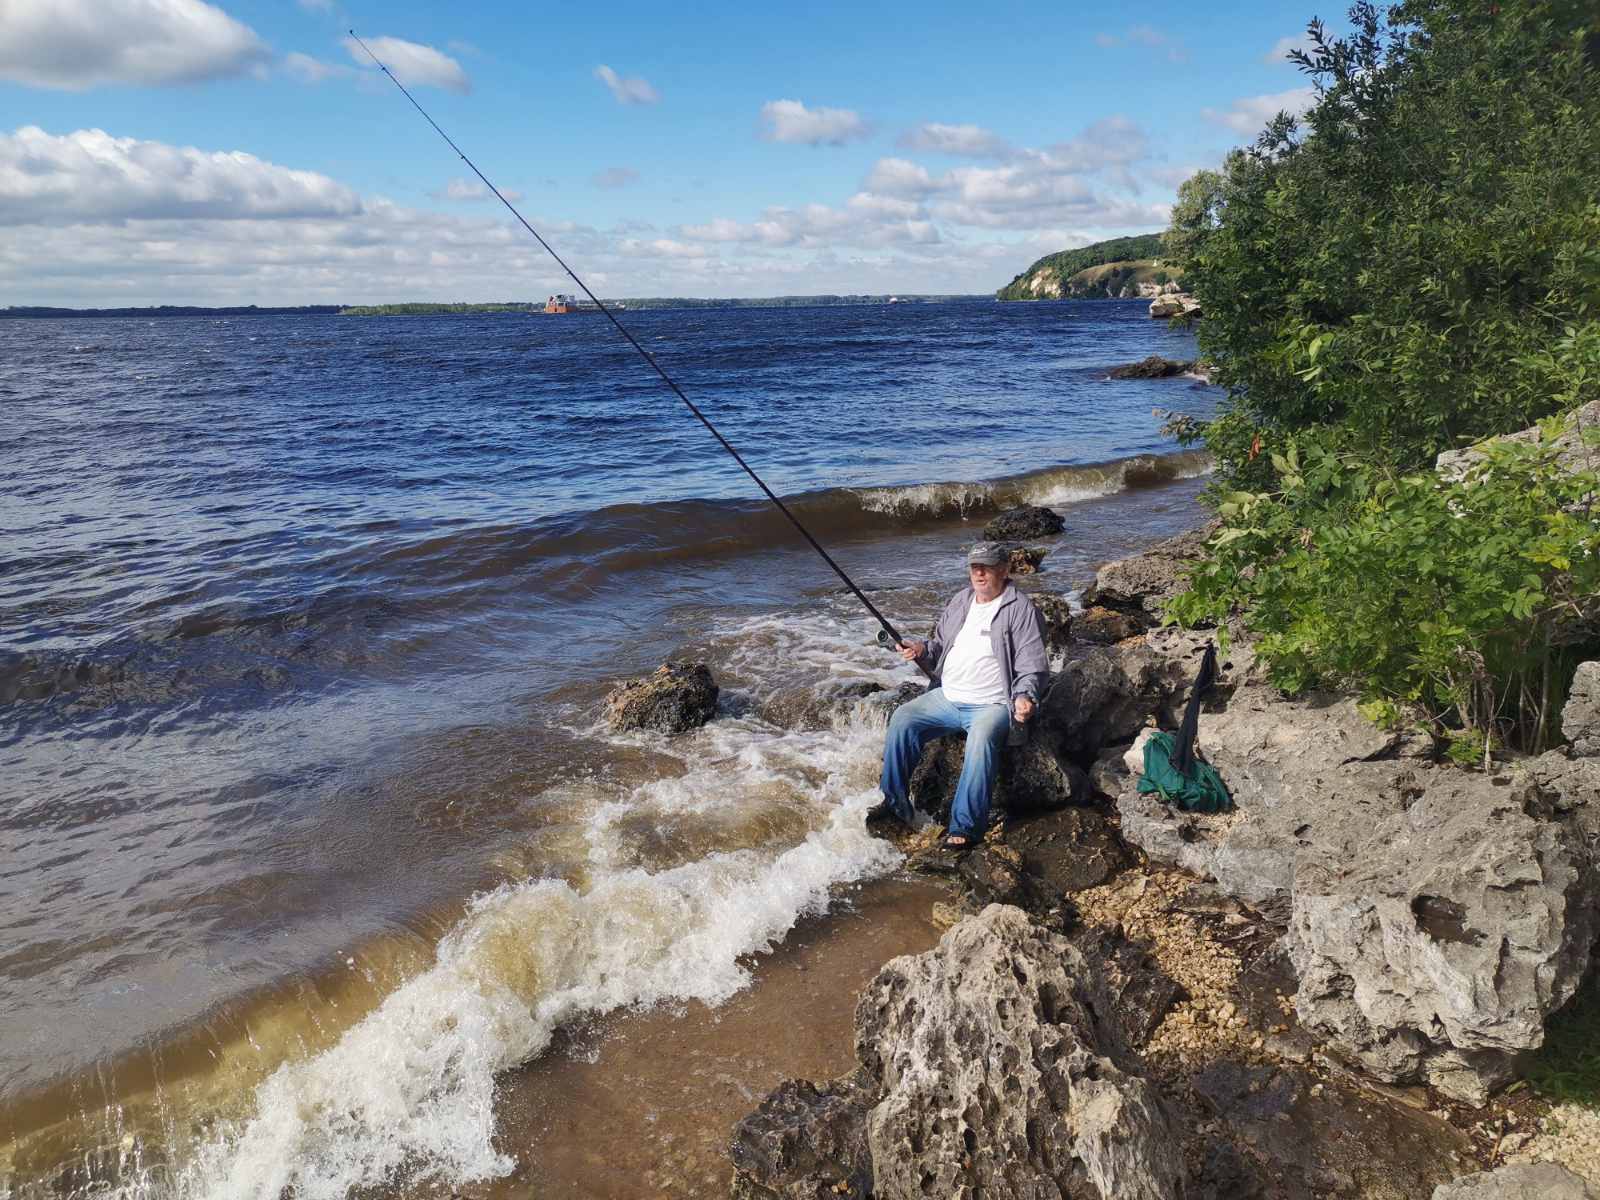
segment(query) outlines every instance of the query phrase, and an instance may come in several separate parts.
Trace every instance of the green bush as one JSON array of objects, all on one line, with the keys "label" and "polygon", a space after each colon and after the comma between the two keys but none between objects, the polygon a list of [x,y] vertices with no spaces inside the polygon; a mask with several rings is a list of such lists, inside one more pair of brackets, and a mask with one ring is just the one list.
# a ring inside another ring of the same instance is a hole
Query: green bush
[{"label": "green bush", "polygon": [[[1548,742],[1575,663],[1593,651],[1600,608],[1600,522],[1595,519],[1600,473],[1562,466],[1550,438],[1562,423],[1557,419],[1539,442],[1490,442],[1460,480],[1382,466],[1314,435],[1291,438],[1281,454],[1266,453],[1279,479],[1275,491],[1231,491],[1217,500],[1224,524],[1186,591],[1170,602],[1168,616],[1186,623],[1221,622],[1240,609],[1275,683],[1290,692],[1321,685],[1354,689],[1392,720],[1396,705],[1416,708],[1452,745],[1452,757],[1480,758],[1494,744],[1509,742],[1534,749]],[[1600,445],[1600,431],[1590,431],[1588,443]]]}]

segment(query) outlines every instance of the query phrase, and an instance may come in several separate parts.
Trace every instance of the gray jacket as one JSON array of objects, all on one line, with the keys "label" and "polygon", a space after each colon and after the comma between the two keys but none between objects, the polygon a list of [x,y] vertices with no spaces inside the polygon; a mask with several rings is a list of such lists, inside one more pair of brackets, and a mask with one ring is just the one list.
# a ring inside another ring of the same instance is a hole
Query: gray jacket
[{"label": "gray jacket", "polygon": [[[1042,620],[1032,601],[1008,583],[992,622],[989,635],[994,654],[1000,664],[1008,695],[1013,699],[1025,697],[1036,702],[1048,672],[1048,659],[1044,644]],[[956,595],[946,606],[932,630],[918,664],[928,669],[936,681],[940,680],[945,659],[970,611],[975,594],[969,585]]]}]

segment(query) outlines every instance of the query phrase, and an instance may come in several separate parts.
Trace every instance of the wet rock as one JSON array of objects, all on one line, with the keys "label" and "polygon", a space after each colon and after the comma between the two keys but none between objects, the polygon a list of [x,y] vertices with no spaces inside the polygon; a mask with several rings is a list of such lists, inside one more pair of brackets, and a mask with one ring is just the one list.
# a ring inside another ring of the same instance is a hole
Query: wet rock
[{"label": "wet rock", "polygon": [[668,662],[648,676],[623,683],[612,689],[605,701],[605,717],[613,731],[653,730],[665,733],[682,733],[704,725],[714,714],[719,690],[708,667],[702,663]]},{"label": "wet rock", "polygon": [[761,703],[759,711],[762,718],[781,728],[795,730],[820,730],[829,728],[842,716],[848,713],[862,701],[884,693],[882,685],[869,681],[856,681],[830,689],[802,686],[783,689]]},{"label": "wet rock", "polygon": [[1026,548],[1019,548],[1010,549],[1008,570],[1011,575],[1025,575],[1035,573],[1041,569],[1042,562],[1048,553],[1047,549],[1038,547]]},{"label": "wet rock", "polygon": [[933,952],[891,960],[865,990],[857,1007],[857,1057],[883,1097],[870,1113],[868,1137],[877,1195],[887,1199],[980,1195],[1000,1200],[1059,1196],[1127,1200],[1167,1200],[1183,1195],[1183,1164],[1173,1124],[1154,1087],[1121,1067],[1109,1054],[1117,1035],[1100,1025],[1108,1000],[1093,968],[1064,937],[1039,929],[1017,908],[993,905],[949,930]]},{"label": "wet rock", "polygon": [[1219,526],[1214,522],[1163,541],[1138,554],[1104,565],[1097,574],[1093,602],[1113,609],[1159,617],[1167,599],[1185,587],[1183,578],[1189,567],[1202,553],[1206,542]]},{"label": "wet rock", "polygon": [[1439,1118],[1339,1087],[1320,1085],[1312,1074],[1297,1067],[1248,1063],[1224,1057],[1197,1073],[1191,1081],[1195,1094],[1217,1125],[1246,1149],[1251,1168],[1239,1171],[1260,1193],[1276,1200],[1315,1200],[1337,1196],[1423,1196],[1449,1176],[1450,1155],[1468,1150],[1466,1139]]},{"label": "wet rock", "polygon": [[1035,592],[1030,597],[1040,614],[1044,629],[1044,638],[1047,654],[1053,656],[1065,652],[1073,635],[1073,628],[1076,617],[1069,597],[1047,592]]},{"label": "wet rock", "polygon": [[1065,523],[1062,517],[1051,509],[1040,506],[1019,506],[1002,512],[985,525],[983,535],[986,540],[1006,542],[1053,536],[1063,531]]},{"label": "wet rock", "polygon": [[1581,1177],[1558,1163],[1542,1163],[1508,1165],[1467,1176],[1436,1188],[1432,1194],[1432,1200],[1600,1200],[1600,1194]]},{"label": "wet rock", "polygon": [[[1031,736],[1023,745],[1004,748],[992,804],[994,810],[1016,815],[1053,810],[1069,805],[1088,804],[1093,794],[1086,773],[1059,754],[1048,736]],[[965,737],[958,735],[933,740],[927,747],[912,774],[908,789],[914,806],[946,823],[964,760]]]},{"label": "wet rock", "polygon": [[1562,733],[1572,744],[1574,753],[1584,756],[1600,756],[1600,661],[1589,661],[1578,666],[1567,702],[1562,712]]},{"label": "wet rock", "polygon": [[1108,645],[1139,635],[1149,628],[1149,621],[1143,616],[1120,612],[1100,605],[1095,605],[1084,610],[1077,618],[1073,634],[1079,641]]},{"label": "wet rock", "polygon": [[1137,362],[1111,368],[1107,375],[1110,380],[1164,378],[1185,374],[1196,366],[1193,360],[1173,360],[1153,354]]},{"label": "wet rock", "polygon": [[1044,885],[1054,898],[1102,885],[1132,864],[1130,856],[1105,814],[1093,807],[1075,807],[1006,823],[1005,843],[1021,853],[1025,870]]},{"label": "wet rock", "polygon": [[1187,997],[1184,988],[1163,970],[1147,946],[1134,943],[1103,928],[1093,927],[1072,935],[1072,941],[1100,973],[1111,1001],[1110,1015],[1120,1028],[1126,1045],[1133,1050],[1142,1050],[1175,1004]]},{"label": "wet rock", "polygon": [[735,1172],[732,1194],[735,1200],[835,1200],[842,1185],[847,1195],[862,1197],[872,1194],[872,1166],[867,1144],[867,1117],[875,1096],[857,1080],[851,1079],[818,1087],[807,1081],[785,1081],[762,1102],[758,1110],[735,1125],[729,1152]]},{"label": "wet rock", "polygon": [[1526,777],[1494,777],[1445,768],[1405,810],[1371,822],[1370,834],[1344,854],[1306,856],[1295,863],[1289,948],[1300,982],[1296,1005],[1302,1025],[1379,1078],[1391,1082],[1425,1082],[1455,1098],[1477,1105],[1513,1075],[1519,1053],[1542,1045],[1544,1019],[1573,996],[1590,963],[1600,891],[1589,848],[1563,823],[1530,817],[1537,786]]},{"label": "wet rock", "polygon": [[1039,916],[1060,917],[1059,895],[1053,895],[1027,871],[1023,857],[1016,849],[1008,845],[986,843],[960,860],[956,873],[963,890],[966,903],[972,911],[979,911],[991,904],[1011,905]]}]

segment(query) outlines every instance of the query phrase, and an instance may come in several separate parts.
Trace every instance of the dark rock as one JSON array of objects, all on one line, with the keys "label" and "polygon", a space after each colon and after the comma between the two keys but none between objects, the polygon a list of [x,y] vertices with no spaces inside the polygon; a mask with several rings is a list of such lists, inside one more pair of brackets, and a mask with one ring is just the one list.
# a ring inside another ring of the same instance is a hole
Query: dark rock
[{"label": "dark rock", "polygon": [[1044,636],[1047,654],[1052,656],[1065,652],[1071,640],[1075,616],[1071,602],[1067,597],[1047,592],[1034,592],[1030,597],[1040,614],[1044,629]]},{"label": "dark rock", "polygon": [[1054,742],[1063,753],[1088,762],[1103,746],[1132,739],[1154,710],[1147,697],[1142,696],[1110,650],[1092,648],[1069,659],[1046,683],[1035,722],[1046,738]]},{"label": "dark rock", "polygon": [[986,843],[959,860],[957,872],[969,905],[973,911],[980,911],[989,904],[1006,904],[1037,914],[1049,913],[1059,900],[1040,885],[1026,870],[1022,855],[1009,845]]},{"label": "dark rock", "polygon": [[1066,895],[1106,883],[1133,861],[1105,814],[1093,807],[1073,807],[1042,815],[1008,822],[1005,834],[1006,844],[1021,853],[1025,869],[1056,895]]},{"label": "dark rock", "polygon": [[623,683],[612,689],[605,701],[605,717],[614,731],[647,729],[667,733],[682,733],[704,725],[714,714],[719,690],[706,664],[668,662],[651,675]]},{"label": "dark rock", "polygon": [[1063,518],[1051,509],[1039,506],[1020,506],[1002,512],[987,523],[984,528],[984,539],[995,541],[1019,541],[1032,538],[1047,537],[1060,533],[1066,527]]},{"label": "dark rock", "polygon": [[1119,1025],[1129,1048],[1142,1051],[1175,1003],[1187,997],[1185,990],[1160,967],[1148,947],[1130,942],[1104,928],[1090,927],[1072,935],[1073,942],[1101,974],[1112,1003],[1111,1016]]},{"label": "dark rock", "polygon": [[1014,548],[1010,550],[1008,571],[1012,575],[1024,575],[1036,573],[1041,567],[1042,560],[1048,553],[1047,549],[1035,547],[1033,548]]},{"label": "dark rock", "polygon": [[1314,1200],[1338,1196],[1423,1196],[1448,1176],[1451,1157],[1471,1150],[1466,1138],[1439,1117],[1328,1083],[1296,1066],[1258,1065],[1220,1058],[1192,1078],[1195,1095],[1230,1137],[1245,1148],[1266,1194],[1276,1200]]},{"label": "dark rock", "polygon": [[1137,362],[1111,368],[1107,376],[1111,379],[1138,379],[1165,378],[1180,375],[1192,371],[1195,365],[1193,360],[1186,361],[1172,360],[1155,354]]},{"label": "dark rock", "polygon": [[875,1095],[854,1078],[820,1087],[806,1081],[785,1081],[763,1101],[758,1109],[735,1126],[729,1152],[735,1171],[734,1200],[831,1200],[841,1194],[862,1197],[873,1194],[872,1165],[867,1143],[867,1120]]},{"label": "dark rock", "polygon": [[[1048,738],[1034,736],[1022,745],[1005,747],[991,804],[996,820],[1001,812],[1014,815],[1050,810],[1073,804],[1087,804],[1093,792],[1085,772],[1056,753]],[[935,740],[926,747],[908,785],[913,806],[946,824],[964,759],[965,737],[956,735]]]},{"label": "dark rock", "polygon": [[1086,609],[1076,617],[1072,633],[1079,641],[1105,645],[1113,644],[1144,633],[1151,623],[1145,616],[1120,612],[1098,605]]},{"label": "dark rock", "polygon": [[1114,798],[1133,783],[1125,757],[1130,749],[1132,744],[1117,743],[1104,749],[1096,757],[1088,772],[1091,783],[1098,794]]},{"label": "dark rock", "polygon": [[848,713],[864,700],[882,694],[885,689],[878,683],[867,681],[856,681],[830,689],[802,686],[782,689],[761,703],[759,711],[762,718],[781,728],[796,730],[818,730],[830,728],[839,717]]}]

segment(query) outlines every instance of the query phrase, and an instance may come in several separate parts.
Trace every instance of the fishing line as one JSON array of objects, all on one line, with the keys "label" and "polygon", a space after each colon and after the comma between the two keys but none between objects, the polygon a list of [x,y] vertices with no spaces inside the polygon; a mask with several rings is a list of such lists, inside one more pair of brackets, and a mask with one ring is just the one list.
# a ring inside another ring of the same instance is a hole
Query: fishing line
[{"label": "fishing line", "polygon": [[546,251],[626,340],[647,362],[675,395],[715,438],[845,584],[879,624],[891,640],[886,644],[901,645],[903,640],[892,625],[734,447],[691,400],[651,354],[499,190],[445,132],[352,28],[349,35],[394,84],[466,165]]}]

